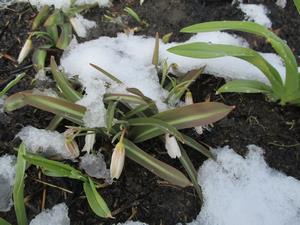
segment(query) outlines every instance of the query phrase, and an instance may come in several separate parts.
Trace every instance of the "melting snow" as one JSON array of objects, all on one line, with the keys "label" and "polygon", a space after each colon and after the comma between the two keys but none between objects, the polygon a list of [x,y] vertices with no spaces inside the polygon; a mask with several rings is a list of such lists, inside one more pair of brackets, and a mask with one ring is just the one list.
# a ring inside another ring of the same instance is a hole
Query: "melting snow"
[{"label": "melting snow", "polygon": [[[77,74],[80,81],[85,88],[86,95],[77,103],[87,107],[87,111],[84,118],[85,124],[90,127],[101,127],[105,126],[105,115],[106,111],[103,102],[103,95],[108,92],[122,93],[126,93],[125,87],[134,87],[142,91],[144,95],[153,99],[161,112],[169,108],[164,102],[167,96],[167,91],[161,88],[154,66],[151,63],[155,39],[151,37],[147,38],[142,36],[129,36],[119,33],[117,37],[101,37],[97,39],[80,44],[74,44],[63,54],[61,61],[61,65],[71,78]],[[160,60],[167,59],[169,64],[175,63],[179,66],[179,70],[184,73],[190,70],[206,66],[205,72],[209,74],[232,79],[250,79],[259,80],[268,83],[266,78],[259,69],[244,61],[233,57],[226,57],[214,59],[194,59],[175,55],[167,52],[168,48],[180,43],[176,43],[164,44],[160,41]],[[220,44],[227,44],[248,47],[248,43],[242,38],[223,32],[211,32],[209,33],[200,33],[193,36],[187,43],[198,41]],[[280,57],[274,54],[261,53],[262,56],[272,63],[275,68],[279,70],[283,78],[285,70],[281,61]],[[118,85],[101,73],[89,65],[91,63],[97,65],[115,76],[125,84],[122,86]],[[106,81],[112,84],[111,88],[105,87]]]},{"label": "melting snow", "polygon": [[10,210],[10,209],[13,204],[11,197],[12,196],[14,180],[15,176],[15,169],[16,157],[11,155],[5,155],[0,157],[0,211],[5,212]]},{"label": "melting snow", "polygon": [[76,16],[71,19],[70,20],[73,27],[78,36],[83,38],[86,37],[87,33],[88,30],[96,26],[96,22],[85,19],[82,15],[78,14]]},{"label": "melting snow", "polygon": [[31,126],[27,126],[27,127],[22,128],[22,130],[15,136],[20,138],[25,144],[29,152],[41,154],[49,157],[52,156],[59,156],[65,159],[71,159],[73,158],[71,153],[66,149],[64,139],[64,135],[56,131],[51,131],[43,129],[39,129]]},{"label": "melting snow", "polygon": [[298,225],[300,221],[300,182],[292,177],[289,177],[269,167],[264,160],[262,149],[254,145],[248,145],[249,151],[245,158],[241,157],[228,147],[220,148],[213,151],[217,157],[217,161],[207,160],[199,170],[198,177],[200,184],[201,182],[204,198],[204,204],[201,211],[196,220],[188,225],[285,225]]},{"label": "melting snow", "polygon": [[278,0],[276,1],[276,5],[277,5],[282,8],[285,8],[287,3],[287,1],[285,0]]},{"label": "melting snow", "polygon": [[240,9],[246,14],[247,20],[255,22],[259,24],[268,27],[266,28],[270,28],[272,27],[272,23],[268,16],[267,15],[269,12],[267,8],[264,5],[260,4],[242,4],[242,2],[239,6]]},{"label": "melting snow", "polygon": [[56,205],[51,209],[49,209],[45,210],[39,214],[31,221],[29,225],[46,225],[50,224],[55,225],[70,225],[70,220],[68,216],[68,208],[65,203],[61,203]]},{"label": "melting snow", "polygon": [[81,157],[80,167],[85,170],[86,173],[90,176],[100,179],[109,179],[109,171],[106,166],[106,164],[104,160],[104,156],[99,152],[98,151],[97,155],[88,153]]}]

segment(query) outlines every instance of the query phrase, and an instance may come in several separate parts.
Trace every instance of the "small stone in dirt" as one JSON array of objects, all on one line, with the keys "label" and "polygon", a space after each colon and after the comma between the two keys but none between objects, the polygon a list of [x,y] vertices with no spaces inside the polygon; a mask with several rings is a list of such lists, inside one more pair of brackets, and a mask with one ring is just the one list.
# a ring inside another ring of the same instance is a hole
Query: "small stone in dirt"
[{"label": "small stone in dirt", "polygon": [[55,225],[70,225],[70,220],[68,216],[68,208],[66,204],[65,203],[61,203],[56,205],[51,209],[49,209],[45,210],[39,214],[31,221],[29,225],[46,225],[50,224]]},{"label": "small stone in dirt", "polygon": [[12,196],[14,180],[15,176],[15,169],[16,157],[11,155],[5,155],[1,157],[0,158],[0,211],[4,212],[9,211],[11,207],[13,204],[11,197]]},{"label": "small stone in dirt", "polygon": [[82,158],[81,156],[80,168],[81,168],[90,176],[100,179],[108,179],[109,177],[109,171],[106,166],[106,164],[104,160],[104,156],[99,152],[96,154],[85,154]]}]

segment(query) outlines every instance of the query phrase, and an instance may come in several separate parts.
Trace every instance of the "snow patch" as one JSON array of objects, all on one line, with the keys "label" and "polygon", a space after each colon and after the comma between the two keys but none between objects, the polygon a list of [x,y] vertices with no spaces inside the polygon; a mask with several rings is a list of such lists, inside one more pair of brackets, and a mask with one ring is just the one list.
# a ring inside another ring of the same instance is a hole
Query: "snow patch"
[{"label": "snow patch", "polygon": [[[86,92],[82,100],[77,103],[87,107],[87,111],[84,118],[85,125],[91,127],[104,127],[106,112],[103,102],[103,94],[112,92],[122,94],[126,93],[126,87],[134,87],[138,89],[146,96],[154,100],[159,110],[164,111],[170,107],[165,102],[168,92],[161,88],[156,71],[153,65],[151,64],[155,39],[151,37],[137,36],[118,34],[117,37],[101,37],[95,40],[73,45],[63,54],[61,61],[61,65],[70,78],[77,75]],[[269,83],[267,79],[259,69],[245,61],[234,57],[226,57],[211,59],[195,59],[176,55],[168,52],[167,49],[180,43],[173,43],[165,44],[160,41],[160,61],[167,59],[169,64],[176,63],[180,72],[185,73],[193,69],[198,69],[205,66],[205,73],[229,79],[245,79],[258,80],[265,83]],[[198,42],[196,41],[220,44],[227,44],[245,47],[249,47],[248,42],[237,36],[222,32],[211,32],[207,33],[198,33],[185,43]],[[261,53],[261,55],[275,67],[280,73],[283,79],[285,78],[285,69],[279,56],[275,54]],[[118,85],[91,66],[90,62],[98,66],[112,74],[124,83],[124,85]],[[108,82],[111,86],[107,87]]]},{"label": "snow patch", "polygon": [[213,150],[217,157],[217,161],[207,160],[199,170],[198,175],[198,180],[202,187],[204,198],[204,204],[201,211],[196,220],[188,225],[253,225],[298,225],[300,220],[300,182],[292,177],[289,177],[269,167],[264,160],[263,155],[263,150],[255,145],[248,145],[249,151],[245,158],[237,154],[228,147],[220,148]]},{"label": "snow patch", "polygon": [[239,6],[240,9],[245,13],[247,18],[246,19],[267,27],[267,28],[271,28],[272,27],[272,23],[267,14],[269,14],[269,12],[267,8],[264,5],[260,4],[242,4],[242,2]]},{"label": "snow patch", "polygon": [[0,157],[0,211],[3,212],[8,212],[13,204],[11,196],[12,196],[14,180],[15,178],[15,171],[16,157],[12,155],[5,155]]},{"label": "snow patch", "polygon": [[95,155],[96,154],[85,154],[82,158],[81,156],[80,168],[81,168],[90,176],[94,177],[98,179],[109,179],[109,170],[107,169],[106,164],[104,160],[104,156],[99,152]]},{"label": "snow patch", "polygon": [[66,159],[71,159],[73,158],[71,153],[66,149],[65,145],[64,136],[63,134],[56,131],[51,131],[43,129],[39,129],[31,126],[26,126],[15,136],[18,137],[23,141],[27,148],[29,152],[31,152],[37,154],[41,154],[48,157],[54,156],[58,156],[63,158]]},{"label": "snow patch", "polygon": [[[56,7],[54,8],[62,9],[66,9],[70,8],[71,4],[71,1],[69,0],[17,0],[12,2],[28,2],[32,5],[34,5],[38,7],[39,8],[43,7],[45,5],[53,5]],[[91,4],[97,3],[100,7],[106,7],[110,5],[110,0],[76,0],[76,1],[75,5],[80,6],[80,5]]]},{"label": "snow patch", "polygon": [[287,1],[285,0],[277,0],[276,3],[276,5],[282,8],[285,8],[287,3]]},{"label": "snow patch", "polygon": [[70,220],[68,216],[68,208],[66,204],[65,203],[61,203],[56,205],[51,209],[49,209],[45,210],[39,214],[31,221],[29,225],[46,225],[50,224],[57,225],[70,225]]}]

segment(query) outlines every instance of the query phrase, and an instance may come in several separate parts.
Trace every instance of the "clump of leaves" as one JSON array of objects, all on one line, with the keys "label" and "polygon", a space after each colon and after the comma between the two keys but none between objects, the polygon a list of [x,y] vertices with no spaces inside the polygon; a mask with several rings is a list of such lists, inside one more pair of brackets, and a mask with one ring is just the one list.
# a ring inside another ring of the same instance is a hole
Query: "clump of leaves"
[{"label": "clump of leaves", "polygon": [[[183,129],[209,125],[225,117],[234,108],[217,102],[206,102],[190,104],[165,111],[159,112],[154,101],[135,88],[127,88],[127,94],[107,93],[102,97],[107,111],[106,120],[106,126],[92,129],[85,127],[83,120],[86,110],[84,106],[75,103],[82,98],[82,94],[76,91],[64,72],[59,70],[53,56],[51,58],[51,71],[58,88],[60,98],[39,95],[29,91],[25,91],[14,94],[6,100],[5,107],[6,111],[12,111],[28,105],[56,114],[47,129],[55,129],[62,119],[66,119],[73,128],[77,125],[77,135],[88,135],[87,131],[92,131],[112,143],[117,142],[112,152],[111,168],[111,176],[118,179],[121,175],[126,156],[168,182],[179,187],[193,186],[201,199],[202,195],[201,189],[197,181],[197,173],[185,149],[188,147],[204,155],[209,158],[213,158],[211,152],[205,147],[180,131]],[[70,166],[59,162],[53,161],[27,153],[24,157],[29,163],[41,167],[46,174],[81,180],[89,203],[92,209],[99,217],[111,217],[104,201],[96,190],[93,180]],[[170,67],[165,60],[160,64],[158,57],[159,45],[158,33],[157,35],[152,62],[157,69],[162,87],[169,91],[169,97],[165,100],[167,104],[175,106],[191,85],[200,75],[203,69],[193,70],[179,78],[173,77],[168,72]],[[173,158],[178,157],[189,177],[187,177],[184,173],[160,160],[138,147],[138,143],[153,139],[158,138],[165,144],[168,154]],[[109,78],[112,83],[122,83],[118,78],[96,65],[90,64],[103,75]],[[105,208],[100,212],[101,206]]]},{"label": "clump of leaves", "polygon": [[261,82],[252,80],[234,80],[227,83],[218,89],[218,93],[227,92],[262,93],[266,94],[272,101],[278,101],[282,106],[288,103],[300,106],[300,76],[298,70],[298,65],[295,56],[284,40],[281,39],[268,29],[258,24],[251,22],[229,21],[217,21],[197,24],[182,29],[181,32],[190,33],[206,32],[228,30],[232,30],[250,33],[266,38],[267,42],[269,42],[285,63],[286,71],[286,75],[285,82],[283,82],[279,72],[266,60],[257,52],[251,49],[242,47],[227,45],[199,42],[180,45],[167,49],[171,52],[180,55],[195,58],[215,58],[227,56],[232,56],[246,61],[252,64],[262,71],[269,81],[270,85],[265,84]]}]

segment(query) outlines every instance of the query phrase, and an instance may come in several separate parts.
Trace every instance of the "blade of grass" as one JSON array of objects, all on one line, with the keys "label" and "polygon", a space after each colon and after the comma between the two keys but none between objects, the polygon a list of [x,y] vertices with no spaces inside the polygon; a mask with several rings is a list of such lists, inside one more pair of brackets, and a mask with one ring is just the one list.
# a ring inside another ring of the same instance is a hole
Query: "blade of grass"
[{"label": "blade of grass", "polygon": [[24,73],[20,73],[22,74],[17,75],[14,80],[10,81],[4,88],[0,93],[0,98],[4,96],[8,91],[18,83],[19,83],[19,82],[26,74]]},{"label": "blade of grass", "polygon": [[84,182],[83,187],[85,193],[89,204],[94,213],[100,217],[107,218],[113,218],[109,209],[106,203],[96,189],[96,188],[91,178],[88,178],[88,181]]},{"label": "blade of grass", "polygon": [[122,84],[123,82],[121,81],[113,75],[105,70],[96,65],[95,65],[91,63],[90,64],[93,68],[94,66],[94,68],[102,73],[112,80],[118,83],[118,84]]},{"label": "blade of grass", "polygon": [[27,225],[27,218],[24,200],[24,182],[25,178],[26,162],[24,158],[26,154],[26,149],[24,144],[22,143],[19,147],[16,168],[16,172],[13,190],[13,193],[14,207],[17,219],[19,225]]},{"label": "blade of grass", "polygon": [[127,139],[124,139],[124,141],[126,152],[126,156],[128,157],[142,166],[146,168],[153,173],[172,184],[182,187],[192,186],[192,184],[186,177],[183,173],[176,169],[162,162],[146,153],[133,143]]},{"label": "blade of grass", "polygon": [[158,67],[159,61],[159,36],[158,32],[156,32],[155,41],[154,52],[153,50],[152,64],[157,67]]}]

